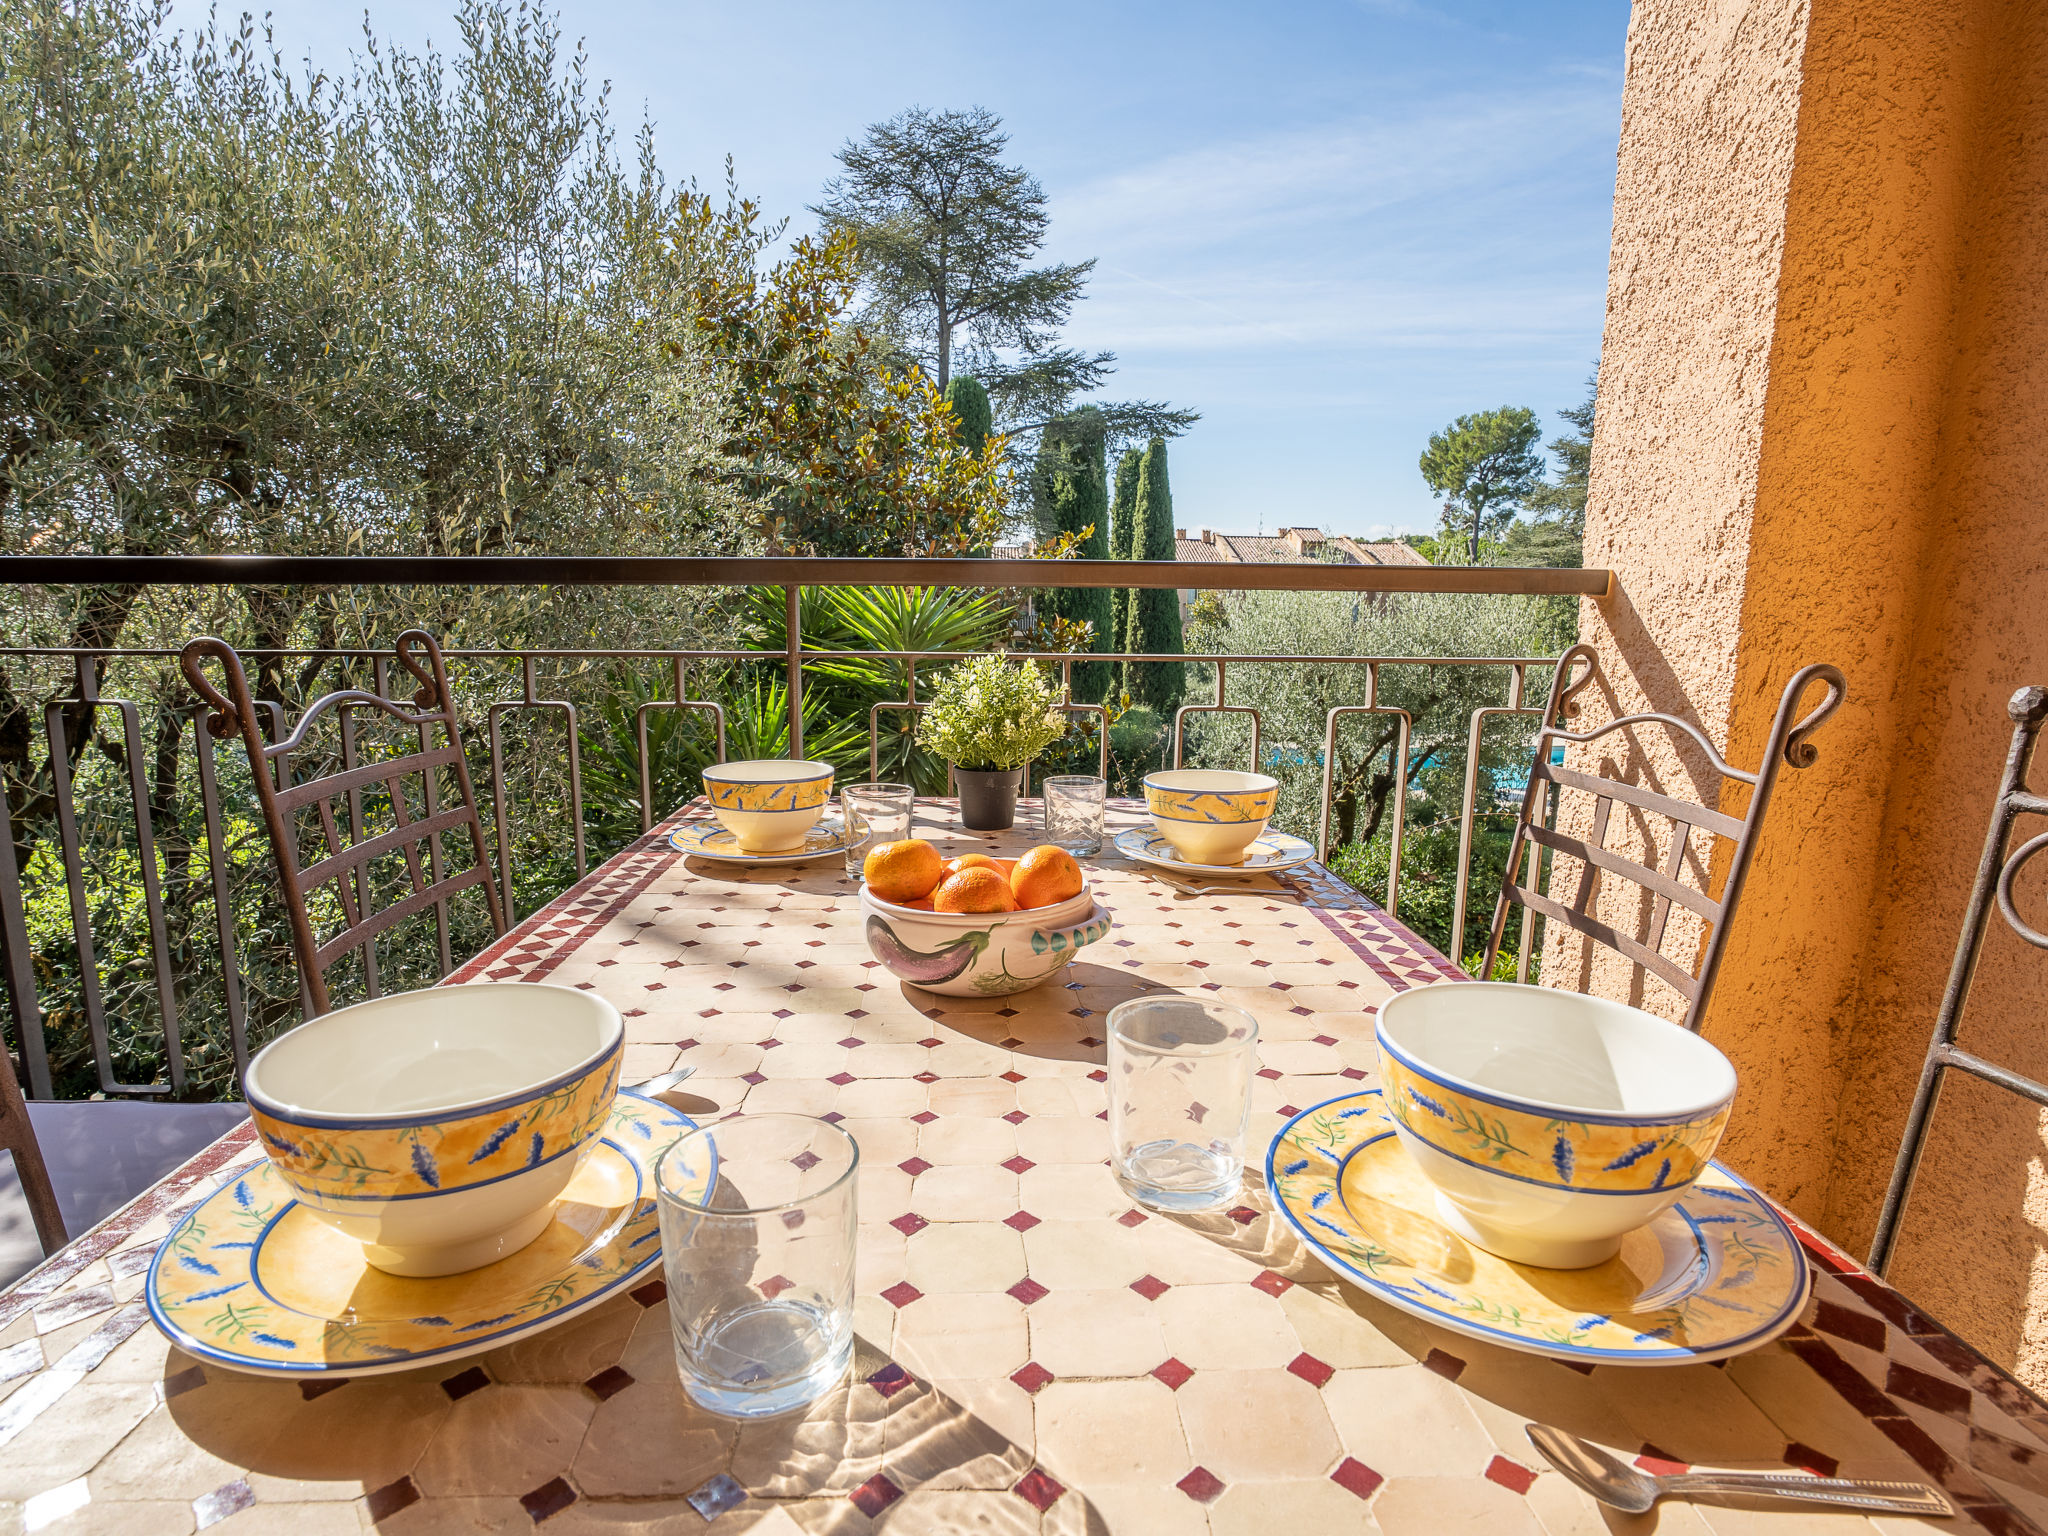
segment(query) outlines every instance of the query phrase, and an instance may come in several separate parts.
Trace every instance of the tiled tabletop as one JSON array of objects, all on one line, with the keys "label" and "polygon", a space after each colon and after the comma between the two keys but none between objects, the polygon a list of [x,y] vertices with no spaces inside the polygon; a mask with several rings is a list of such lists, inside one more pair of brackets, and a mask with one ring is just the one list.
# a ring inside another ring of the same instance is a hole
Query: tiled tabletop
[{"label": "tiled tabletop", "polygon": [[[1007,999],[944,999],[905,988],[870,960],[839,862],[741,872],[678,858],[661,829],[612,861],[457,974],[594,987],[628,1016],[627,1081],[688,1061],[699,1070],[670,1100],[700,1118],[736,1108],[795,1110],[842,1122],[863,1149],[857,1358],[850,1380],[807,1414],[740,1427],[691,1409],[678,1387],[659,1279],[541,1336],[452,1364],[374,1379],[296,1383],[246,1377],[181,1355],[150,1326],[138,1295],[151,1249],[181,1212],[258,1155],[243,1130],[214,1147],[0,1297],[0,1532],[531,1532],[787,1532],[1198,1533],[1710,1533],[2048,1529],[2048,1410],[1822,1241],[1806,1239],[1819,1276],[1803,1322],[1781,1341],[1717,1367],[1577,1368],[1453,1336],[1363,1297],[1309,1256],[1253,1178],[1229,1213],[1201,1219],[1145,1215],[1120,1194],[1107,1169],[1101,1034],[1107,1008],[1146,989],[1203,989],[1252,1009],[1262,1031],[1253,1138],[1260,1149],[1290,1113],[1372,1082],[1370,1014],[1393,991],[1453,979],[1455,968],[1358,894],[1311,865],[1286,878],[1290,898],[1177,898],[1113,855],[1094,861],[1095,884],[1117,927],[1058,983]],[[1571,1428],[1649,1466],[1784,1467],[1940,1482],[1970,1516],[1928,1523],[1759,1505],[1668,1503],[1641,1520],[1601,1511],[1536,1459],[1523,1432],[1532,1417]],[[961,834],[949,802],[922,802],[919,831],[952,851],[1020,852],[1034,836]]]}]

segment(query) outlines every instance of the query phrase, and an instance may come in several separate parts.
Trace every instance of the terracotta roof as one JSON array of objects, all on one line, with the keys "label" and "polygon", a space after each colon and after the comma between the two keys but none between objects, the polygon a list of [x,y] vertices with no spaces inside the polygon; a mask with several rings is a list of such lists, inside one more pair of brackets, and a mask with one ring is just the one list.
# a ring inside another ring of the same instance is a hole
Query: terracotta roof
[{"label": "terracotta roof", "polygon": [[1272,536],[1229,534],[1205,530],[1206,538],[1177,538],[1175,560],[1192,563],[1236,563],[1281,564],[1336,563],[1355,565],[1426,566],[1428,561],[1409,545],[1395,541],[1360,541],[1341,536],[1325,538],[1317,529],[1297,529]]}]

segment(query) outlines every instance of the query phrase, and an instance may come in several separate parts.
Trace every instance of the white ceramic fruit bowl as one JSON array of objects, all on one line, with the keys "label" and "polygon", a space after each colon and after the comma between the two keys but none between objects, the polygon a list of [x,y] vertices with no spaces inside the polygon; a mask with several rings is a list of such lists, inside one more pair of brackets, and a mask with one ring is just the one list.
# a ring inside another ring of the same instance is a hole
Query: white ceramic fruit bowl
[{"label": "white ceramic fruit bowl", "polygon": [[1112,922],[1089,888],[1061,903],[1009,913],[958,914],[937,912],[883,901],[864,886],[859,898],[869,950],[895,977],[927,991],[953,996],[1000,996],[1025,991],[1059,975],[1081,949],[1105,936]]},{"label": "white ceramic fruit bowl", "polygon": [[623,1034],[621,1014],[596,994],[548,984],[486,983],[438,987],[381,998],[311,1019],[259,1051],[244,1074],[245,1093],[262,1145],[295,1197],[328,1224],[364,1243],[367,1262],[392,1274],[432,1277],[479,1267],[522,1249],[549,1226],[554,1202],[591,1150],[616,1098]]},{"label": "white ceramic fruit bowl", "polygon": [[1561,1269],[1590,1267],[1615,1255],[1622,1237],[1673,1204],[1709,1165],[1727,1121],[1736,1089],[1735,1069],[1717,1048],[1679,1026],[1618,1002],[1536,986],[1501,983],[1445,983],[1402,992],[1381,1004],[1375,1025],[1382,1087],[1400,1139],[1437,1192],[1438,1213],[1451,1228],[1487,1251],[1518,1262]]}]

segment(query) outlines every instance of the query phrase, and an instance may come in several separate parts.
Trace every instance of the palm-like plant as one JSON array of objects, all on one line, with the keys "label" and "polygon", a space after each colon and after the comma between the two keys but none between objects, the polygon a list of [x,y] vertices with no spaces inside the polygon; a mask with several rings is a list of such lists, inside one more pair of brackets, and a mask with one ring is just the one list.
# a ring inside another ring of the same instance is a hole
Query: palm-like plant
[{"label": "palm-like plant", "polygon": [[[804,589],[799,614],[804,651],[977,652],[989,650],[1007,633],[1012,610],[990,593],[972,589],[861,587]],[[909,668],[903,661],[844,657],[805,664],[806,753],[814,759],[809,722],[812,703],[817,700],[835,729],[849,729],[859,738],[859,777],[866,777],[865,743],[871,706],[906,698]],[[877,778],[913,784],[921,794],[945,794],[948,773],[943,759],[915,745],[915,716],[905,710],[878,716]],[[749,593],[747,615],[752,643],[766,650],[787,648],[784,589],[762,588]],[[937,662],[918,666],[920,692],[925,696],[949,664]]]}]

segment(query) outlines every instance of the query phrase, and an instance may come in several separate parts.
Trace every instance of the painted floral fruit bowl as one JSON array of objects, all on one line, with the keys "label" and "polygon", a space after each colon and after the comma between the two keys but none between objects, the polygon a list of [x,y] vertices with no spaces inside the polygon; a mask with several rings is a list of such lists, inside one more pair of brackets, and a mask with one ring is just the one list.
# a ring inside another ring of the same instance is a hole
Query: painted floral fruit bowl
[{"label": "painted floral fruit bowl", "polygon": [[1382,1087],[1400,1141],[1436,1192],[1439,1219],[1466,1240],[1511,1261],[1557,1269],[1582,1269],[1612,1259],[1624,1235],[1646,1224],[1678,1200],[1708,1167],[1727,1123],[1737,1085],[1734,1068],[1716,1047],[1679,1026],[1618,1002],[1537,986],[1476,982],[1414,989],[1382,1003],[1375,1027]]},{"label": "painted floral fruit bowl", "polygon": [[248,1065],[244,1089],[261,1143],[291,1195],[319,1219],[364,1244],[365,1260],[390,1274],[429,1277],[467,1271],[517,1252],[549,1226],[553,1202],[592,1150],[617,1096],[624,1024],[616,1008],[591,992],[538,983],[482,983],[397,994],[316,1017],[272,1042]]},{"label": "painted floral fruit bowl", "polygon": [[1058,976],[1081,949],[1107,935],[1111,919],[1088,888],[1064,902],[1007,913],[947,913],[880,900],[864,886],[859,899],[870,952],[897,978],[925,990],[951,996],[1002,996],[1024,991]]}]

